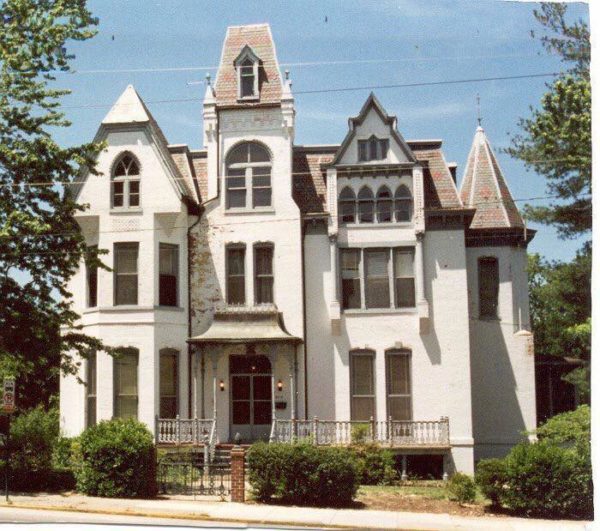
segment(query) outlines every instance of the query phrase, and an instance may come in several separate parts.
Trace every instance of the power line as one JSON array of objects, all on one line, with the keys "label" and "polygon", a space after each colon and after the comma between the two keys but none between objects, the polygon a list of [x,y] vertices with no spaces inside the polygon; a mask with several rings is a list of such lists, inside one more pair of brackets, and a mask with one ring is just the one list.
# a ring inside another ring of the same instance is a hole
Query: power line
[{"label": "power line", "polygon": [[[425,82],[379,85],[370,85],[351,87],[340,87],[336,88],[294,91],[292,95],[320,94],[368,90],[380,90],[398,88],[409,88],[446,85],[463,84],[481,82],[512,80],[548,77],[553,77],[559,74],[555,72],[548,73],[526,74],[520,75],[474,78]],[[132,103],[108,103],[98,104],[70,105],[61,106],[62,109],[76,109],[99,108],[132,105],[137,105],[137,101]],[[200,98],[178,98],[172,99],[150,100],[144,102],[147,104],[157,104],[191,102],[199,102],[204,100]]]}]

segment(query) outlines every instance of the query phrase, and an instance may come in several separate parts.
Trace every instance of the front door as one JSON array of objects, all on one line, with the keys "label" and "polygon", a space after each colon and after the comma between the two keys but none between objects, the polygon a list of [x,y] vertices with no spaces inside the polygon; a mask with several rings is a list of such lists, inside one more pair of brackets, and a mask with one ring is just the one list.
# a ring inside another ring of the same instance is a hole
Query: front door
[{"label": "front door", "polygon": [[230,416],[231,420],[230,433],[230,438],[233,439],[236,433],[239,433],[243,441],[252,441],[260,439],[268,439],[270,434],[272,415],[271,366],[269,359],[264,356],[232,355],[230,359],[230,401],[231,407]]}]

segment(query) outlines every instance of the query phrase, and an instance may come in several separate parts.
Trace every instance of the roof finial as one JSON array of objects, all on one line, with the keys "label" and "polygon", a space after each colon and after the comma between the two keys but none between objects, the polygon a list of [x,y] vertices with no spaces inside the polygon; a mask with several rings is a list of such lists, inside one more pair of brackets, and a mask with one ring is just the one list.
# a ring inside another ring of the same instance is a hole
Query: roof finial
[{"label": "roof finial", "polygon": [[477,116],[478,126],[481,127],[481,120],[482,122],[481,114],[480,101],[480,97],[479,92],[476,97],[477,107]]},{"label": "roof finial", "polygon": [[210,73],[207,72],[206,75],[206,82],[207,86],[211,86],[211,77]]},{"label": "roof finial", "polygon": [[289,80],[289,76],[290,72],[287,68],[285,71],[285,77],[286,81]]}]

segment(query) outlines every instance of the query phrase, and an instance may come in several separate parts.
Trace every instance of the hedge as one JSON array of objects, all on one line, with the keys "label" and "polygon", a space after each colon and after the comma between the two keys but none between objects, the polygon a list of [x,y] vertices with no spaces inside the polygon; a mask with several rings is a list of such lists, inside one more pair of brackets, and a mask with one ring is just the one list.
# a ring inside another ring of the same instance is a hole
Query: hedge
[{"label": "hedge", "polygon": [[462,473],[455,473],[449,480],[446,488],[450,496],[450,499],[458,502],[461,504],[474,502],[476,497],[476,485],[471,477]]},{"label": "hedge", "polygon": [[133,419],[115,419],[108,421],[104,421],[84,431],[79,440],[81,460],[81,468],[76,471],[77,481],[77,489],[82,493],[95,496],[132,498],[137,497],[149,498],[157,495],[156,472],[156,452],[152,435],[145,425]]},{"label": "hedge", "polygon": [[364,444],[351,446],[350,449],[355,459],[360,485],[390,485],[399,477],[395,467],[395,461],[394,456],[390,450],[383,448],[374,443]]},{"label": "hedge", "polygon": [[359,485],[358,472],[354,457],[347,449],[330,447],[317,447],[305,442],[292,443],[294,444],[276,443],[272,444],[256,443],[248,451],[247,458],[249,473],[249,480],[255,495],[260,501],[268,501],[274,498],[284,503],[317,506],[348,506],[355,496]]}]

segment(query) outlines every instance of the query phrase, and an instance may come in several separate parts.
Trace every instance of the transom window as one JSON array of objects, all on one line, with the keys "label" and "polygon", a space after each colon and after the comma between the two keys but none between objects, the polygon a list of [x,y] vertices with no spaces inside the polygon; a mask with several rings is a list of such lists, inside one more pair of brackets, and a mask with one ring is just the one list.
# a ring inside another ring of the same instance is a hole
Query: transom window
[{"label": "transom window", "polygon": [[226,209],[255,208],[271,207],[272,192],[271,183],[271,160],[269,152],[259,144],[252,142],[247,142],[237,146],[229,152],[226,165]]},{"label": "transom window", "polygon": [[380,139],[373,135],[368,139],[358,141],[358,157],[359,161],[383,160],[387,158],[389,146],[389,139]]},{"label": "transom window", "polygon": [[387,185],[380,186],[375,196],[369,186],[365,185],[359,190],[358,197],[350,186],[345,186],[340,193],[338,200],[338,215],[340,224],[355,223],[372,223],[411,222],[413,214],[413,200],[410,190],[406,185],[402,184],[396,189],[394,196]]},{"label": "transom window", "polygon": [[124,153],[114,166],[111,181],[111,203],[113,208],[119,208],[140,207],[140,169],[137,160],[129,153]]},{"label": "transom window", "polygon": [[340,250],[340,265],[342,297],[342,308],[347,309],[360,309],[415,308],[415,302],[414,247],[400,247],[398,248],[371,248],[361,249],[353,248]]}]

